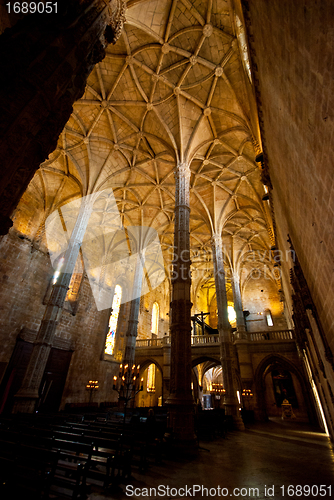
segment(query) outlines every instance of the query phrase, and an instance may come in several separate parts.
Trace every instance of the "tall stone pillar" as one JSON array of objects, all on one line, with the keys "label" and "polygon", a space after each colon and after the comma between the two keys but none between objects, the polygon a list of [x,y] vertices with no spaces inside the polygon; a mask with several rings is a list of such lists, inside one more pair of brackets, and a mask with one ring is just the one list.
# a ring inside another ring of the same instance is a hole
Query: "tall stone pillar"
[{"label": "tall stone pillar", "polygon": [[168,337],[163,338],[163,369],[162,380],[163,388],[162,392],[163,398],[163,404],[165,404],[167,398],[170,393],[170,382],[171,360],[171,347],[169,343],[167,343]]},{"label": "tall stone pillar", "polygon": [[175,173],[175,210],[174,233],[174,251],[172,285],[171,318],[171,367],[170,394],[166,402],[169,412],[169,424],[172,428],[176,443],[182,445],[183,450],[193,451],[195,445],[194,424],[194,405],[191,388],[192,375],[191,352],[191,312],[190,289],[191,285],[190,266],[190,233],[189,229],[190,207],[189,201],[190,191],[190,178],[191,174],[189,166],[185,164],[178,164]]},{"label": "tall stone pillar", "polygon": [[246,325],[244,316],[241,296],[240,283],[240,279],[237,273],[235,271],[232,278],[232,288],[234,304],[234,309],[236,313],[237,338],[239,340],[246,338]]},{"label": "tall stone pillar", "polygon": [[16,401],[13,408],[14,413],[19,412],[31,413],[35,410],[37,401],[39,397],[39,389],[50,352],[56,329],[59,322],[69,286],[86,229],[93,210],[93,197],[83,197],[79,212],[64,257],[64,261],[63,268],[59,276],[57,281],[53,286],[35,342],[28,366],[20,389],[16,395]]},{"label": "tall stone pillar", "polygon": [[240,283],[240,279],[237,273],[233,273],[232,282],[232,288],[234,303],[234,307],[236,314],[236,322],[237,328],[235,345],[237,350],[240,373],[240,376],[243,383],[243,388],[247,389],[251,389],[253,381],[253,370],[251,354],[249,350],[249,343],[247,338],[245,316],[244,318],[241,296]]},{"label": "tall stone pillar", "polygon": [[52,3],[53,12],[46,14],[31,14],[18,21],[13,27],[6,29],[0,38],[0,57],[1,61],[0,86],[0,233],[5,235],[12,224],[11,215],[38,167],[56,147],[58,138],[72,112],[72,105],[83,94],[88,77],[96,63],[104,58],[106,44],[116,41],[120,35],[124,19],[126,0],[59,0]]},{"label": "tall stone pillar", "polygon": [[228,320],[227,299],[226,293],[225,274],[223,258],[223,248],[221,234],[214,234],[212,238],[213,259],[218,315],[218,329],[220,341],[221,352],[220,353],[225,393],[224,402],[226,415],[232,415],[234,424],[237,429],[244,430],[244,425],[240,414],[236,391],[237,389],[234,371],[235,372],[233,346],[231,336],[231,328]]},{"label": "tall stone pillar", "polygon": [[134,273],[132,296],[135,297],[130,303],[130,308],[127,331],[125,337],[125,351],[123,361],[123,365],[127,365],[131,368],[135,362],[135,358],[136,340],[139,320],[140,298],[144,268],[145,256],[144,251],[139,251],[136,255],[136,259]]},{"label": "tall stone pillar", "polygon": [[142,286],[145,258],[145,252],[140,250],[135,254],[134,273],[132,287],[130,292],[132,297],[134,297],[130,302],[130,306],[127,329],[125,336],[125,349],[122,364],[123,370],[124,382],[120,389],[118,402],[119,408],[125,412],[129,401],[132,400],[132,405],[134,405],[134,398],[136,385],[133,381],[133,377],[134,373],[132,368],[135,364],[135,359],[136,339],[138,330],[140,303],[140,297]]}]

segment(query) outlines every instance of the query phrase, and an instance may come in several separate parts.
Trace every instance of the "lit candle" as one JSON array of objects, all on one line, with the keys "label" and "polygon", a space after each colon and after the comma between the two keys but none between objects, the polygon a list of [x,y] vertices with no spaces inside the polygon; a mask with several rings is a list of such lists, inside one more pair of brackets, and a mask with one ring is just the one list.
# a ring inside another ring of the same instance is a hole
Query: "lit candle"
[{"label": "lit candle", "polygon": [[122,366],[124,365],[120,364],[119,378],[120,377],[122,376]]},{"label": "lit candle", "polygon": [[141,386],[140,390],[143,391],[143,382],[144,378],[142,376],[141,381]]}]

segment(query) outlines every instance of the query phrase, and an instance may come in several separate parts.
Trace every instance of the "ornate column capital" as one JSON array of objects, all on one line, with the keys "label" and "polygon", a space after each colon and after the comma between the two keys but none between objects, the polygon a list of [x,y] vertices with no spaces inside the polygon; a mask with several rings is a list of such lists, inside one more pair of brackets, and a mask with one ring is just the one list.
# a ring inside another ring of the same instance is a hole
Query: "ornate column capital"
[{"label": "ornate column capital", "polygon": [[[121,34],[125,20],[126,0],[110,0],[108,6],[110,17],[110,21],[105,32],[106,42],[115,44],[119,38]],[[113,32],[109,34],[109,26]]]},{"label": "ornate column capital", "polygon": [[176,164],[175,176],[179,175],[179,174],[183,176],[191,178],[190,177],[191,173],[189,164],[182,162]]},{"label": "ornate column capital", "polygon": [[240,277],[238,273],[234,270],[232,271],[232,275],[231,277],[233,281],[235,284],[239,284],[240,286]]},{"label": "ornate column capital", "polygon": [[[6,234],[11,224],[9,219],[38,167],[56,147],[58,138],[73,110],[72,105],[84,92],[88,77],[95,65],[105,57],[106,46],[110,43],[115,43],[120,36],[125,18],[126,0],[97,0],[91,1],[67,0],[58,3],[58,14],[44,16],[34,15],[27,15],[1,35],[0,57],[2,62],[2,71],[0,77],[0,155],[1,159],[0,174],[0,234]],[[33,29],[34,36],[29,38],[26,34]]]},{"label": "ornate column capital", "polygon": [[211,245],[214,246],[222,245],[222,238],[220,234],[218,233],[213,233],[213,234],[210,241]]}]

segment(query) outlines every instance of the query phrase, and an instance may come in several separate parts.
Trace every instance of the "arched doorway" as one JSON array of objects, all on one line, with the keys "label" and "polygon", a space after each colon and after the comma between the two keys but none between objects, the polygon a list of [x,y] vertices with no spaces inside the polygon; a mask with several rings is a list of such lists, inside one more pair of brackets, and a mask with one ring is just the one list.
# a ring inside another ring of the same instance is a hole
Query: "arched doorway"
[{"label": "arched doorway", "polygon": [[282,418],[284,404],[291,404],[291,418],[295,421],[303,422],[318,423],[315,416],[313,405],[309,397],[304,378],[300,372],[288,359],[278,355],[271,355],[264,359],[257,368],[255,375],[255,406],[254,404],[255,417],[257,420],[264,421],[270,418]]},{"label": "arched doorway", "polygon": [[192,387],[194,400],[197,404],[200,403],[203,409],[210,409],[223,407],[223,397],[224,393],[222,368],[219,360],[207,357],[199,358],[193,361],[193,385]]},{"label": "arched doorway", "polygon": [[162,386],[162,370],[160,366],[153,360],[147,360],[141,365],[140,370],[140,376],[143,380],[142,384],[143,386],[143,391],[139,392],[136,398],[136,406],[143,407],[147,407],[162,406],[163,393]]}]

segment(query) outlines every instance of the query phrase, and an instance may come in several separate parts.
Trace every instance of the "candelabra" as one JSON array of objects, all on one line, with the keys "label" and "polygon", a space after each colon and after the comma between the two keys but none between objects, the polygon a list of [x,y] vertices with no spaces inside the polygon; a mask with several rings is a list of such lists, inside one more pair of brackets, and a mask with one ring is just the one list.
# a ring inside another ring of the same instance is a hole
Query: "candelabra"
[{"label": "candelabra", "polygon": [[245,410],[252,410],[253,408],[253,394],[251,390],[252,389],[243,389],[242,394],[242,396],[243,406]]},{"label": "candelabra", "polygon": [[243,389],[242,396],[245,397],[250,398],[248,397],[253,397],[253,394],[251,390],[249,389]]},{"label": "candelabra", "polygon": [[226,390],[223,388],[223,384],[215,383],[213,383],[212,386],[211,393],[220,394],[225,394]]},{"label": "candelabra", "polygon": [[143,378],[139,379],[139,375],[140,365],[132,365],[132,370],[128,364],[122,365],[121,363],[118,378],[115,374],[114,378],[113,389],[117,391],[119,395],[119,403],[124,402],[124,422],[125,424],[127,406],[129,401],[135,398],[136,395],[141,391],[143,391]]},{"label": "candelabra", "polygon": [[89,392],[90,390],[89,403],[93,402],[92,401],[93,393],[97,390],[99,389],[98,381],[96,380],[89,380],[88,385],[87,383],[86,388]]}]

